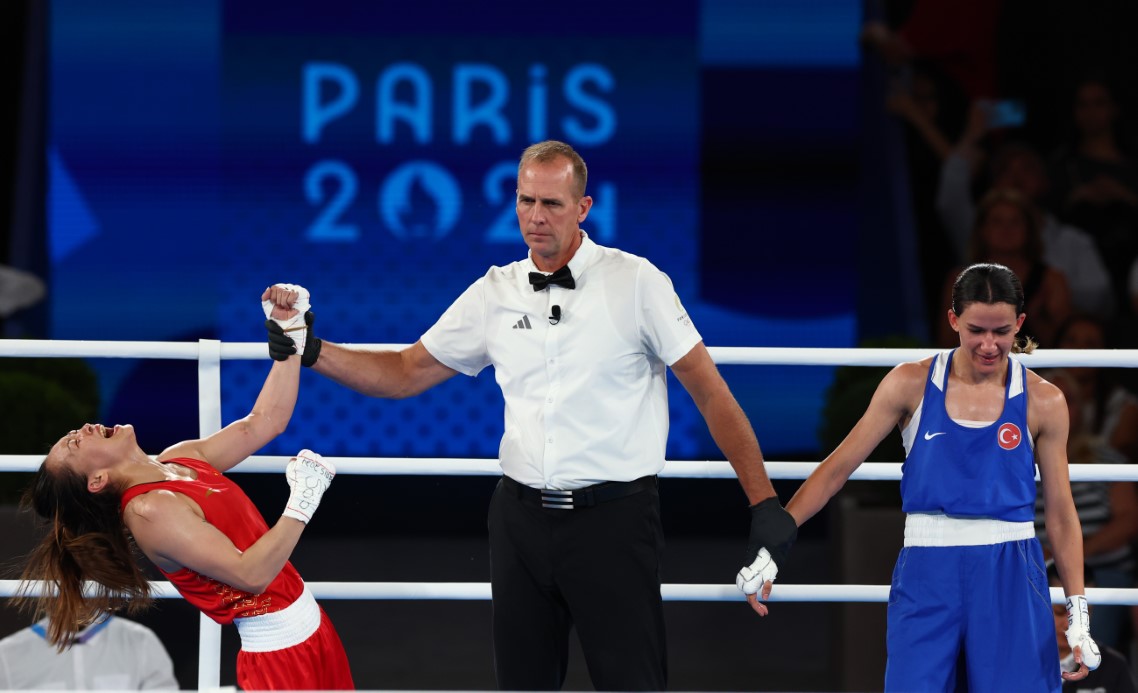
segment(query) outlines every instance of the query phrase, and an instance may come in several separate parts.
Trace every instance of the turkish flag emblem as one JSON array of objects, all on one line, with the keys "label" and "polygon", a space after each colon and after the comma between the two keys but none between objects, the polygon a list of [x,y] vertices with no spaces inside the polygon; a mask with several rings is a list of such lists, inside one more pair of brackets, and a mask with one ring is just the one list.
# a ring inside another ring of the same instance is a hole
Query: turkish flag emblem
[{"label": "turkish flag emblem", "polygon": [[999,427],[997,435],[999,446],[1006,450],[1012,450],[1019,446],[1022,438],[1022,434],[1019,428],[1013,423],[1004,423]]}]

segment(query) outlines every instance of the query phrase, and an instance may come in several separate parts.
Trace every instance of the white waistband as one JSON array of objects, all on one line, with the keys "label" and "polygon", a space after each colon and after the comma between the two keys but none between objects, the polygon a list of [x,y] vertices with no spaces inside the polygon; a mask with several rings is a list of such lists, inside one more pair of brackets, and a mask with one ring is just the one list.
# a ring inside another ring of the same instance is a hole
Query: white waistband
[{"label": "white waistband", "polygon": [[294,603],[279,611],[263,615],[234,619],[241,639],[241,649],[248,652],[265,652],[282,650],[302,643],[315,633],[321,623],[321,613],[318,605],[306,585],[301,594]]},{"label": "white waistband", "polygon": [[942,514],[911,513],[906,516],[904,536],[904,546],[944,547],[949,546],[989,545],[1033,538],[1036,534],[1033,521],[1013,522],[989,518],[971,518],[953,517]]}]

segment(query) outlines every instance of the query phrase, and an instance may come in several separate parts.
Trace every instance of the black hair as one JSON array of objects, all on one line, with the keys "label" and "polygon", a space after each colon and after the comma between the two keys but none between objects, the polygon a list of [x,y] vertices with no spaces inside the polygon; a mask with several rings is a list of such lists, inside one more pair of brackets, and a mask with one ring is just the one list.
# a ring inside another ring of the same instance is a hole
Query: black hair
[{"label": "black hair", "polygon": [[[102,492],[92,493],[87,488],[87,479],[72,468],[49,468],[46,459],[21,497],[21,507],[34,511],[46,524],[46,532],[28,556],[14,605],[30,613],[34,621],[48,617],[48,641],[61,650],[70,646],[79,630],[122,608],[131,614],[138,614],[151,603],[150,586],[139,565],[137,548],[122,519],[120,508],[123,488],[109,484]],[[55,594],[41,595],[33,586],[36,581],[45,581]]]},{"label": "black hair", "polygon": [[[1024,292],[1019,279],[1008,267],[995,263],[978,263],[967,266],[955,279],[952,289],[952,310],[959,317],[971,303],[980,303],[990,305],[1005,303],[1014,307],[1017,316],[1024,313]],[[1026,338],[1023,342],[1017,341],[1013,348],[1014,353],[1030,353],[1037,345],[1032,339]]]},{"label": "black hair", "polygon": [[952,309],[958,316],[972,303],[994,304],[1005,303],[1012,305],[1016,310],[1017,315],[1024,312],[1024,293],[1021,283],[1014,273],[1008,267],[994,263],[976,263],[965,268],[955,279],[952,290]]}]

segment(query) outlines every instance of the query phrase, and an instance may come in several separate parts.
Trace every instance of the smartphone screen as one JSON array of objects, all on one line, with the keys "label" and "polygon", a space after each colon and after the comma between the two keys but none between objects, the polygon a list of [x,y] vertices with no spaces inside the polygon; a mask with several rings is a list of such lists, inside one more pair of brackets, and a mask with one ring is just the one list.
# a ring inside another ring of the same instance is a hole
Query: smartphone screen
[{"label": "smartphone screen", "polygon": [[987,124],[990,129],[1020,127],[1026,122],[1026,109],[1023,101],[1012,99],[990,100],[980,101],[987,115]]}]

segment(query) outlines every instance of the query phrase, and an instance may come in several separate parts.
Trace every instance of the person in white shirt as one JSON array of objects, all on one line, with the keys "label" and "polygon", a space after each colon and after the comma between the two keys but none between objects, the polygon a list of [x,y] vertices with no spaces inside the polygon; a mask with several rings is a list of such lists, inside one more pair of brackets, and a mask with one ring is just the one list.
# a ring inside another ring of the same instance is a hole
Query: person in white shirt
[{"label": "person in white shirt", "polygon": [[[489,509],[494,659],[497,682],[501,689],[557,690],[565,679],[570,628],[576,628],[593,684],[599,690],[664,690],[667,684],[663,611],[660,589],[660,556],[663,544],[656,476],[664,467],[668,422],[666,371],[669,366],[697,404],[717,445],[736,471],[751,507],[752,523],[745,563],[735,580],[757,613],[766,615],[765,597],[796,536],[796,524],[781,505],[766,473],[758,441],[746,416],[719,373],[667,276],[644,258],[595,244],[580,227],[591,209],[585,162],[568,144],[548,140],[526,148],[519,162],[516,213],[529,256],[502,267],[493,267],[469,287],[415,344],[399,352],[346,347],[317,339],[309,325],[301,363],[355,390],[375,397],[400,398],[416,395],[460,373],[473,376],[491,364],[505,399],[505,430],[498,453],[503,474]],[[270,351],[275,359],[294,353],[293,338],[268,322]],[[285,306],[297,298],[288,284],[268,287],[261,298]]]},{"label": "person in white shirt", "polygon": [[108,615],[105,619],[80,631],[67,649],[60,651],[48,641],[46,619],[0,640],[0,690],[177,690],[179,686],[174,674],[173,662],[159,638],[152,630],[137,622]]}]

